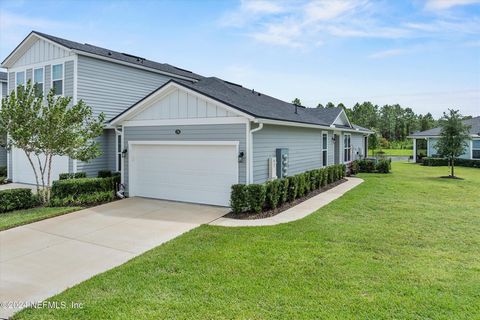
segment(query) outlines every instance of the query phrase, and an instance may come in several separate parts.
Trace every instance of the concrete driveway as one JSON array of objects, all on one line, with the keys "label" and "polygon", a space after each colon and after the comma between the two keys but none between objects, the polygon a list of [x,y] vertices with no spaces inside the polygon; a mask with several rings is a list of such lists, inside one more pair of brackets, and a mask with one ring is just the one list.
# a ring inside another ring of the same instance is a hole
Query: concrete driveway
[{"label": "concrete driveway", "polygon": [[95,275],[119,265],[144,252],[176,237],[202,224],[208,223],[226,214],[229,210],[225,208],[140,198],[130,198],[0,232],[0,302],[16,302],[21,304],[13,308],[0,307],[0,317],[7,317],[27,304],[41,301]]}]

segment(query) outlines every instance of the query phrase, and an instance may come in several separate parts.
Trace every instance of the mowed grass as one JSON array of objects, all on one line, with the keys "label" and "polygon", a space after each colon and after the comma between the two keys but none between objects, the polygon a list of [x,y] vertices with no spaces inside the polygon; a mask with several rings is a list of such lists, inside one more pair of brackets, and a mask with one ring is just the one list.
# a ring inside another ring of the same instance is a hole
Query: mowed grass
[{"label": "mowed grass", "polygon": [[[384,152],[384,155],[387,156],[413,156],[413,150],[409,149],[380,149],[382,150],[377,150],[376,149],[375,154],[380,151]],[[369,155],[371,155],[373,151],[369,151]]]},{"label": "mowed grass", "polygon": [[38,208],[34,208],[22,210],[18,210],[10,212],[4,213],[0,213],[0,231],[41,220],[61,215],[82,209],[77,207],[40,207]]},{"label": "mowed grass", "polygon": [[379,319],[480,319],[480,170],[472,168],[458,168],[457,173],[466,180],[440,179],[449,172],[447,167],[425,167],[413,164],[393,163],[393,174],[362,174],[365,182],[342,197],[304,219],[291,223],[269,227],[229,228],[202,226],[123,265],[93,278],[54,297],[49,301],[83,302],[83,309],[28,309],[16,314],[15,319]]}]

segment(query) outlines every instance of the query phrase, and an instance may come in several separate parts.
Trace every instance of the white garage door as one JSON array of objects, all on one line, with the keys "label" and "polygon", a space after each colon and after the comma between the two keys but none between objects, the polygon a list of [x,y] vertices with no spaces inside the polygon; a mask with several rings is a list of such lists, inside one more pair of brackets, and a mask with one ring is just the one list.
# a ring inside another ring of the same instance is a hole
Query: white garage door
[{"label": "white garage door", "polygon": [[[28,184],[36,184],[34,172],[28,159],[23,150],[19,149],[13,148],[12,161],[13,159],[13,176],[12,178],[13,182],[23,183]],[[68,172],[68,157],[64,156],[58,156],[53,158],[52,162],[51,175],[51,181],[58,180],[59,178],[59,174]],[[36,166],[38,173],[38,161],[36,157],[33,157],[34,163]],[[41,156],[43,162],[45,157]],[[39,178],[39,183],[41,184],[40,176]],[[45,176],[46,179],[46,173]]]},{"label": "white garage door", "polygon": [[238,161],[237,154],[238,142],[232,142],[228,144],[224,142],[182,142],[181,144],[168,142],[159,142],[144,144],[131,142],[129,150],[129,196],[137,196],[216,205],[229,206],[230,191],[231,185],[238,183]]}]

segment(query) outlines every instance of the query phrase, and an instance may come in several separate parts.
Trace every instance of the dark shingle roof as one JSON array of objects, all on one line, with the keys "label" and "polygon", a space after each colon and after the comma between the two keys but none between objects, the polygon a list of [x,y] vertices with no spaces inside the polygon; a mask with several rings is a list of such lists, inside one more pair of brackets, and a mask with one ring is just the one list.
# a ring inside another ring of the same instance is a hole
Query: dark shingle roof
[{"label": "dark shingle roof", "polygon": [[7,81],[7,72],[1,72],[0,70],[0,81],[5,82],[3,81]]},{"label": "dark shingle roof", "polygon": [[[480,135],[480,116],[466,120],[462,120],[464,124],[470,126],[469,133],[472,135]],[[416,132],[408,136],[413,137],[425,137],[436,136],[440,136],[441,129],[442,128],[439,127],[435,128],[420,132]]]},{"label": "dark shingle roof", "polygon": [[[255,117],[259,118],[284,121],[327,126],[331,126],[342,110],[341,108],[318,109],[301,107],[297,107],[292,104],[252,90],[220,79],[215,77],[201,78],[198,82],[192,82],[180,80],[171,80],[192,90],[228,105],[238,110]],[[357,126],[353,128],[362,131],[371,131]],[[152,92],[149,96],[153,94],[167,84],[165,84]],[[130,109],[145,99],[145,98],[134,104]],[[109,121],[112,121],[122,114],[119,114],[114,118]]]},{"label": "dark shingle roof", "polygon": [[202,76],[189,71],[168,64],[155,62],[132,55],[88,44],[84,44],[60,38],[39,32],[35,31],[31,31],[34,33],[70,49],[84,52],[104,57],[145,67],[176,75],[193,79],[200,79]]}]

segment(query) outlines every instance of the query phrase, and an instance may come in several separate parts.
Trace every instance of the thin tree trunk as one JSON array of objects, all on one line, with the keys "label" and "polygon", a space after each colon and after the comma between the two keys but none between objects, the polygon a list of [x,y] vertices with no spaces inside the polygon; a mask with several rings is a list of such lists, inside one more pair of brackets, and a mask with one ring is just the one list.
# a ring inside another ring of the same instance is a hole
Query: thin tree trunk
[{"label": "thin tree trunk", "polygon": [[42,161],[41,163],[40,156],[38,155],[36,155],[39,166],[39,170],[40,170],[42,185],[44,191],[45,189],[45,174],[46,160],[45,163],[42,167]]},{"label": "thin tree trunk", "polygon": [[48,182],[47,189],[47,201],[50,201],[50,192],[51,192],[50,188],[51,182],[50,184],[51,174],[51,168],[52,160],[52,156],[51,154],[47,156],[48,162],[47,179],[47,184]]},{"label": "thin tree trunk", "polygon": [[454,160],[452,157],[451,162],[451,176],[454,177],[455,177],[454,172]]},{"label": "thin tree trunk", "polygon": [[40,189],[38,175],[36,171],[36,169],[34,165],[29,152],[24,151],[34,172],[36,181],[36,186],[37,194],[40,194]]}]

